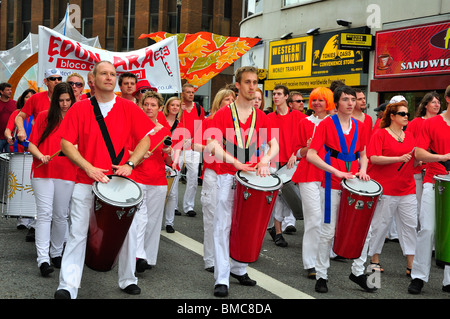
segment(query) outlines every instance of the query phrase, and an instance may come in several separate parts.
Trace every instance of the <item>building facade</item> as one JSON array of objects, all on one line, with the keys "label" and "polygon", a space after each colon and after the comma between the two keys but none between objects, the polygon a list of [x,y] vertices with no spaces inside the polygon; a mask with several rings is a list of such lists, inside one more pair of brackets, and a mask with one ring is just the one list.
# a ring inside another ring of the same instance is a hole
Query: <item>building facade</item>
[{"label": "building facade", "polygon": [[[448,35],[448,47],[441,38],[439,48],[429,42],[433,36],[440,32],[440,37],[445,38],[444,31],[450,29],[450,0],[425,2],[418,0],[282,0],[278,1],[258,0],[243,0],[243,20],[241,24],[241,36],[262,38],[261,44],[255,47],[242,59],[241,63],[253,63],[265,71],[260,84],[265,89],[266,105],[271,103],[271,91],[276,84],[284,84],[292,90],[300,90],[307,97],[313,88],[320,86],[328,86],[334,80],[342,80],[348,85],[361,88],[365,92],[369,106],[368,113],[374,117],[373,109],[396,94],[402,94],[407,98],[412,114],[426,92],[436,90],[442,95],[450,80],[450,30]],[[425,65],[429,61],[439,67],[425,70],[417,64]],[[416,68],[411,72],[402,72],[406,68]]]},{"label": "building facade", "polygon": [[[151,39],[138,39],[140,35],[160,31],[165,31],[171,33],[195,33],[201,31],[205,31],[226,36],[239,36],[239,23],[242,17],[242,0],[118,0],[1,0],[0,5],[0,50],[6,50],[13,47],[22,41],[30,33],[38,33],[38,26],[42,25],[52,28],[59,24],[64,17],[69,3],[73,9],[70,16],[75,18],[72,22],[84,36],[89,38],[98,36],[102,48],[116,52],[134,50],[143,48],[154,43]],[[214,96],[218,89],[233,81],[233,67],[225,70],[199,89],[197,97],[200,103],[208,107],[210,96]]]}]

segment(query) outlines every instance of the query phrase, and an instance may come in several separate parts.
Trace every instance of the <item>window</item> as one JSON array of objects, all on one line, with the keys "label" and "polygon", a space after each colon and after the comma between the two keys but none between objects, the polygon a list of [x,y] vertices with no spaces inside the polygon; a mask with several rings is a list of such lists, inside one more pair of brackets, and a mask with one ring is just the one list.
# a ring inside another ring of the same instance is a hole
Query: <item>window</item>
[{"label": "window", "polygon": [[107,0],[106,29],[106,38],[105,49],[108,50],[114,50],[114,38],[115,16],[115,1],[113,0]]},{"label": "window", "polygon": [[[135,0],[124,0],[123,7],[124,9],[123,14],[123,18],[122,39],[122,50],[128,50],[134,48],[134,42],[135,20]],[[128,36],[129,33],[129,38]]]},{"label": "window", "polygon": [[263,10],[263,0],[244,0],[244,17],[242,18],[245,18],[257,13],[261,13]]},{"label": "window", "polygon": [[51,0],[44,0],[43,3],[43,25],[47,27],[50,27],[50,12],[51,3],[50,5]]},{"label": "window", "polygon": [[159,28],[158,29],[159,17],[159,0],[152,0],[150,3],[150,19],[149,23],[150,29],[150,33],[157,32]]},{"label": "window", "polygon": [[93,32],[92,27],[93,29],[93,1],[89,0],[84,0],[82,1],[81,14],[81,32],[84,36],[88,38],[92,38]]},{"label": "window", "polygon": [[8,0],[7,3],[7,41],[6,48],[9,49],[13,47],[14,47],[14,1],[12,0]]},{"label": "window", "polygon": [[214,8],[213,1],[206,0],[202,0],[202,18],[201,31],[212,32],[213,28],[212,24],[213,22],[213,16]]},{"label": "window", "polygon": [[313,2],[322,1],[320,0],[283,0],[283,7],[291,6],[292,5],[303,4],[307,4]]},{"label": "window", "polygon": [[21,12],[22,16],[22,40],[26,38],[31,31],[31,0],[22,0],[22,8]]},{"label": "window", "polygon": [[168,18],[168,22],[167,29],[169,33],[177,33],[177,5],[176,0],[169,0],[168,3],[168,13],[167,11]]}]

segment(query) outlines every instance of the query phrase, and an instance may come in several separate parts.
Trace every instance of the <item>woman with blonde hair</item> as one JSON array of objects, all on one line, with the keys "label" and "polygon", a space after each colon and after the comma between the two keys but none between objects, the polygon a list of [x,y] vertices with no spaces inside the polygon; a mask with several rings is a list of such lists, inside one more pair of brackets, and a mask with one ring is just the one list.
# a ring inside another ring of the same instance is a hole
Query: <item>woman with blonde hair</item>
[{"label": "woman with blonde hair", "polygon": [[311,279],[316,279],[315,262],[318,250],[320,229],[323,214],[321,206],[322,200],[320,196],[322,181],[324,177],[324,172],[311,163],[307,161],[306,156],[310,143],[319,124],[325,118],[335,109],[335,105],[332,91],[325,87],[318,87],[313,90],[310,95],[310,106],[315,112],[301,121],[300,124],[299,141],[300,141],[297,157],[301,159],[293,176],[292,181],[298,184],[302,200],[302,207],[304,219],[304,230],[302,252],[302,256],[304,268],[307,272],[307,277]]},{"label": "woman with blonde hair", "polygon": [[[203,178],[201,197],[202,211],[203,215],[204,235],[204,260],[205,270],[212,272],[214,272],[214,255],[213,228],[214,214],[216,203],[217,179],[217,174],[220,174],[219,165],[213,155],[203,153]],[[221,108],[233,103],[235,99],[235,95],[234,91],[227,89],[220,89],[216,95],[213,101],[210,114],[203,123],[203,140],[205,145],[197,145],[197,147],[201,147],[203,152],[208,138],[208,132],[214,130],[211,126],[215,113]]]},{"label": "woman with blonde hair", "polygon": [[412,133],[402,130],[408,123],[408,108],[406,102],[388,104],[380,124],[380,128],[372,137],[367,147],[367,156],[369,160],[368,174],[383,187],[383,193],[378,202],[371,224],[371,236],[369,244],[368,253],[371,258],[371,268],[375,271],[383,271],[379,261],[386,234],[394,217],[398,228],[400,245],[407,261],[406,274],[410,275],[414,257],[417,238],[416,228],[417,224],[417,208],[416,189],[414,177],[414,152],[416,141]]}]

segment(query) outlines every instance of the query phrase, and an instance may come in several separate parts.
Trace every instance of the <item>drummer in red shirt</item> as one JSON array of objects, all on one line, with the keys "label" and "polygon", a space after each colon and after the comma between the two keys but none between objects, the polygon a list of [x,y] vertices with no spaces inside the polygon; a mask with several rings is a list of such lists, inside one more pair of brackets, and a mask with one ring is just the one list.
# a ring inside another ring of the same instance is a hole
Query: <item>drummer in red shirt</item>
[{"label": "drummer in red shirt", "polygon": [[[117,78],[116,71],[114,65],[107,61],[100,61],[94,67],[95,97],[98,103],[111,139],[116,157],[115,161],[120,163],[114,166],[93,110],[92,99],[84,99],[74,104],[67,113],[60,126],[61,150],[73,163],[79,167],[70,207],[70,232],[62,260],[59,288],[55,293],[55,299],[63,299],[76,298],[80,284],[84,263],[90,215],[94,199],[93,188],[93,182],[107,183],[111,180],[107,175],[129,176],[136,164],[140,162],[150,146],[150,140],[147,134],[155,127],[151,121],[136,104],[115,95],[114,90]],[[132,223],[118,257],[119,287],[125,292],[131,294],[140,294],[140,289],[137,285],[137,279],[134,274],[136,262],[136,225]],[[133,143],[137,144],[132,155],[128,157],[128,153],[124,151],[125,147]],[[123,150],[123,158],[119,158]]]},{"label": "drummer in red shirt", "polygon": [[36,201],[36,207],[37,215],[35,229],[35,242],[38,256],[37,260],[42,276],[46,276],[54,271],[53,267],[60,268],[66,232],[68,226],[69,204],[76,179],[76,166],[65,156],[60,156],[60,138],[57,132],[66,113],[75,101],[75,97],[71,86],[67,83],[60,83],[55,86],[49,110],[39,113],[32,130],[29,140],[29,150],[33,156],[31,180]]},{"label": "drummer in red shirt", "polygon": [[383,194],[379,200],[374,213],[371,225],[371,235],[368,254],[371,258],[371,268],[375,271],[383,271],[379,262],[379,256],[382,250],[386,235],[394,218],[398,229],[400,245],[407,261],[407,276],[410,273],[414,256],[417,237],[416,233],[417,221],[417,201],[415,193],[415,184],[413,173],[415,161],[414,157],[415,137],[409,132],[404,132],[403,128],[408,124],[408,108],[405,101],[397,103],[389,104],[386,109],[378,131],[372,137],[367,149],[367,155],[370,161],[368,168],[368,175],[383,186]]},{"label": "drummer in red shirt", "polygon": [[299,131],[299,149],[297,156],[300,160],[295,173],[292,178],[293,182],[298,184],[302,200],[302,204],[304,219],[304,232],[302,246],[302,257],[304,269],[306,269],[308,278],[315,279],[316,277],[315,265],[318,249],[319,237],[323,214],[321,205],[323,198],[321,198],[321,191],[324,175],[323,171],[311,163],[306,158],[307,152],[312,139],[319,124],[327,117],[329,112],[335,109],[332,91],[325,87],[318,87],[311,92],[310,97],[310,106],[314,113],[301,121]]},{"label": "drummer in red shirt", "polygon": [[[363,180],[371,180],[366,172],[368,161],[366,155],[366,137],[363,123],[353,118],[352,114],[356,103],[356,93],[354,89],[347,86],[342,86],[335,89],[334,94],[334,100],[337,110],[336,114],[323,120],[317,128],[307,153],[307,160],[319,168],[325,171],[324,186],[324,221],[321,229],[318,252],[316,263],[316,283],[315,288],[316,292],[324,293],[328,292],[327,282],[328,278],[327,271],[330,265],[330,252],[335,232],[336,217],[340,201],[339,187],[342,179],[350,179],[358,177]],[[364,264],[366,260],[365,248],[361,256],[353,261],[352,270],[349,278],[365,290],[371,292],[375,289],[368,287]],[[340,139],[345,139],[345,145],[341,145]],[[336,158],[343,157],[346,161]],[[368,242],[366,238],[365,247]]]},{"label": "drummer in red shirt", "polygon": [[[227,107],[223,107],[214,114],[213,127],[217,128],[223,139],[217,136],[209,140],[205,152],[211,152],[219,162],[223,174],[218,175],[217,203],[214,220],[215,269],[214,274],[215,280],[214,295],[220,297],[228,296],[229,279],[230,275],[238,280],[241,285],[250,286],[256,285],[256,281],[250,279],[246,271],[247,265],[230,259],[230,233],[234,195],[233,186],[235,173],[240,170],[245,171],[256,171],[256,175],[265,176],[269,174],[269,162],[278,152],[278,144],[275,138],[270,137],[270,124],[264,112],[254,108],[254,97],[258,82],[258,76],[257,69],[253,67],[242,67],[235,71],[235,85],[239,92],[236,101]],[[264,140],[268,141],[269,149],[256,165],[250,149],[258,149]],[[254,132],[249,143],[250,147],[245,150],[245,132],[252,128]],[[239,147],[236,154],[231,154],[225,150],[233,150],[236,144],[244,146]],[[238,141],[235,132],[235,124],[240,131],[242,139]],[[238,115],[232,116],[232,106]],[[252,158],[246,158],[245,153],[249,153]],[[255,115],[257,120],[252,124]],[[227,144],[222,146],[223,141]]]},{"label": "drummer in red shirt", "polygon": [[[137,223],[137,229],[136,270],[139,274],[156,265],[160,239],[161,227],[168,185],[166,177],[165,164],[171,164],[172,148],[164,143],[171,135],[170,130],[159,123],[157,119],[164,102],[163,98],[160,94],[150,90],[143,95],[141,104],[144,112],[152,121],[155,125],[156,134],[150,135],[151,146],[141,163],[137,165],[130,176],[131,179],[137,182],[143,191],[144,195],[143,201],[136,213],[134,219]],[[134,149],[134,144],[130,149]]]},{"label": "drummer in red shirt", "polygon": [[[425,282],[428,282],[430,273],[435,230],[435,201],[434,176],[439,175],[446,175],[450,173],[450,112],[447,110],[446,112],[428,119],[423,122],[422,129],[417,139],[417,143],[415,153],[417,160],[427,162],[427,167],[423,182],[423,190],[419,218],[420,229],[418,232],[416,251],[411,274],[412,280],[408,288],[408,292],[412,294],[420,294]],[[446,292],[450,292],[450,267],[447,263],[444,269],[444,277],[442,290]],[[450,106],[450,86],[448,86],[444,95],[447,102]]]},{"label": "drummer in red shirt", "polygon": [[[300,121],[306,117],[306,115],[297,110],[290,109],[287,104],[289,95],[289,91],[287,87],[280,85],[276,85],[272,93],[274,103],[276,107],[275,112],[272,112],[267,115],[272,127],[278,129],[278,135],[277,139],[279,146],[279,152],[276,158],[272,161],[278,169],[285,165],[288,170],[294,168],[297,158],[296,156],[298,144],[298,134]],[[274,206],[272,214],[274,226],[268,229],[269,233],[277,246],[284,247],[288,245],[282,234],[282,222],[287,221],[295,226],[295,218],[292,211],[284,200],[277,196]]]},{"label": "drummer in red shirt", "polygon": [[18,129],[17,134],[17,138],[21,141],[26,140],[27,136],[23,123],[26,118],[32,115],[35,120],[38,114],[42,111],[49,109],[51,97],[55,86],[62,81],[62,77],[60,71],[57,69],[47,69],[44,74],[44,83],[47,87],[49,91],[40,92],[35,94],[30,98],[27,101],[15,119],[15,123]]}]

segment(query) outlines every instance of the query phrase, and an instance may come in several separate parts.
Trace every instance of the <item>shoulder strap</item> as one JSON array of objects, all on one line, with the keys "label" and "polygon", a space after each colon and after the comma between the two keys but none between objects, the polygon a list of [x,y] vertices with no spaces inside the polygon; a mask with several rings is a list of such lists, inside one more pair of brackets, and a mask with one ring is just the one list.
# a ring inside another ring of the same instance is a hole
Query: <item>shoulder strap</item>
[{"label": "shoulder strap", "polygon": [[118,156],[116,156],[114,148],[109,134],[102,114],[100,108],[96,99],[94,95],[90,100],[92,106],[94,111],[95,117],[99,125],[101,131],[110,156],[111,160],[114,165],[118,165],[120,162],[124,154],[124,148],[122,148],[122,149]]},{"label": "shoulder strap", "polygon": [[196,102],[194,102],[197,110],[198,117],[200,118],[201,116],[201,106]]}]

